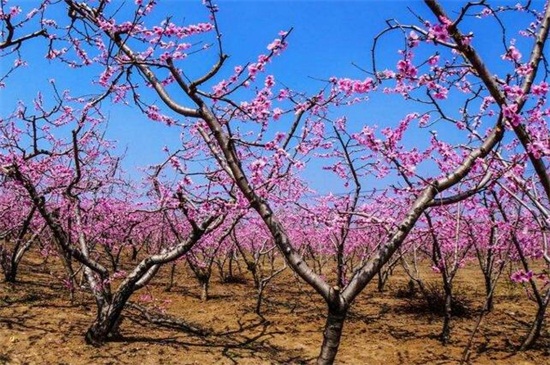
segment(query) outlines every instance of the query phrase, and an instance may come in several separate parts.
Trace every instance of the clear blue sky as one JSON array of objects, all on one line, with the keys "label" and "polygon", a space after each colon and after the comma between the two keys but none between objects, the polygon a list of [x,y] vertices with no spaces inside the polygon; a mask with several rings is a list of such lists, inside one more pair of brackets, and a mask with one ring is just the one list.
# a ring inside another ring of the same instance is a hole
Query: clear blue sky
[{"label": "clear blue sky", "polygon": [[[217,1],[219,6],[218,21],[223,34],[224,50],[231,57],[228,63],[230,67],[254,60],[277,35],[279,31],[294,28],[287,51],[270,66],[268,72],[275,75],[278,81],[298,90],[315,91],[321,84],[311,78],[325,79],[331,76],[362,78],[367,76],[351,64],[355,63],[367,69],[371,66],[370,53],[373,37],[384,28],[386,19],[397,18],[406,23],[415,21],[408,8],[423,16],[432,19],[422,1],[223,1]],[[162,155],[161,150],[164,145],[175,146],[178,142],[178,130],[148,121],[134,108],[118,106],[108,107],[110,118],[107,138],[117,140],[122,148],[127,148],[127,156],[123,167],[132,174],[137,167],[158,163]],[[29,63],[28,69],[21,69],[7,81],[8,87],[1,90],[0,112],[3,116],[15,108],[15,100],[22,99],[29,101],[39,90],[48,90],[48,79],[55,78],[59,89],[70,89],[73,94],[84,94],[89,87],[85,69],[69,73],[66,68],[55,62],[49,62],[44,58],[45,50],[38,40],[23,49],[23,55]],[[349,120],[359,124],[394,124],[406,114],[416,108],[400,103],[390,103],[381,98],[348,112]],[[207,14],[200,0],[170,1],[160,0],[155,13],[159,19],[167,15],[172,15],[172,21],[188,23],[205,20]],[[503,53],[502,44],[494,43],[494,23],[486,22],[484,26],[476,31],[476,45],[485,54],[499,55]],[[396,37],[386,37],[379,54],[380,59],[397,60],[397,50],[403,47]],[[11,0],[8,5],[21,5],[24,15],[34,1]],[[190,61],[190,67],[206,67],[199,54]],[[443,1],[447,9],[456,9],[462,2],[454,1]],[[1,72],[14,60],[3,58],[0,62]],[[56,5],[60,15],[65,15],[67,10],[62,6]],[[320,190],[330,190],[325,186],[318,186]],[[314,181],[318,176],[311,176]]]}]

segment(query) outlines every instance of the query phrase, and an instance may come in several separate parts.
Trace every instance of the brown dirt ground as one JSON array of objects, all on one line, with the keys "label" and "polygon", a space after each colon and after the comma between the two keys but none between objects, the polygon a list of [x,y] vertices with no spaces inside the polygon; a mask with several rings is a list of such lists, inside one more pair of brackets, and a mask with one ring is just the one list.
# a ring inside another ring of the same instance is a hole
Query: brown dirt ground
[{"label": "brown dirt ground", "polygon": [[[168,268],[164,268],[145,292],[153,295],[159,303],[168,300],[167,313],[193,324],[213,330],[211,335],[202,337],[179,330],[163,328],[140,319],[135,312],[130,311],[121,327],[123,338],[96,348],[84,344],[83,334],[93,319],[95,307],[89,295],[80,292],[72,304],[59,279],[60,271],[50,273],[40,258],[29,256],[24,259],[19,273],[19,282],[14,285],[0,283],[0,364],[305,364],[313,362],[320,346],[325,313],[323,302],[288,272],[268,286],[264,305],[265,321],[254,314],[255,296],[250,278],[245,284],[224,284],[213,278],[210,301],[202,302],[198,299],[199,289],[195,279],[179,267],[177,271],[177,284],[170,293],[163,290],[168,280]],[[406,278],[397,270],[383,293],[375,291],[375,284],[368,287],[360,296],[352,309],[344,329],[343,339],[337,359],[337,364],[458,364],[483,302],[483,287],[475,266],[463,270],[456,280],[456,290],[471,301],[472,316],[454,319],[451,344],[443,347],[437,338],[441,325],[441,317],[424,312],[412,302],[396,296],[397,289],[405,287]],[[550,334],[546,326],[537,348],[523,353],[513,351],[527,330],[527,325],[534,313],[534,304],[526,300],[521,287],[502,282],[497,293],[494,312],[485,318],[474,342],[470,364],[549,364]],[[437,281],[437,275],[426,273],[426,278]],[[139,293],[133,299],[139,302]]]}]

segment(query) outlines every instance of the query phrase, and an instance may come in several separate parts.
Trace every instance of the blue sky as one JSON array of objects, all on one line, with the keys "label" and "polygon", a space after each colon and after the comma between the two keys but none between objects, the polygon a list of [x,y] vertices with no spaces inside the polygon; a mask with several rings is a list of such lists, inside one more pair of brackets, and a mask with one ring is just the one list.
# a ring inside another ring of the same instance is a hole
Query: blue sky
[{"label": "blue sky", "polygon": [[[224,51],[230,55],[229,67],[253,61],[277,35],[279,31],[293,28],[288,48],[283,55],[270,65],[268,72],[276,76],[277,81],[296,89],[313,92],[323,85],[312,78],[326,79],[333,76],[363,79],[367,76],[352,63],[368,69],[371,65],[370,52],[374,36],[385,28],[385,19],[396,18],[406,23],[415,21],[407,6],[420,15],[432,19],[422,1],[222,1],[217,2],[219,6],[218,20],[223,35]],[[158,163],[163,157],[161,150],[164,145],[174,146],[178,143],[179,130],[147,121],[135,107],[111,106],[104,109],[111,116],[106,138],[118,140],[121,149],[128,149],[123,167],[130,173],[135,173],[137,167]],[[75,94],[86,92],[89,86],[87,70],[78,70],[68,75],[66,67],[44,59],[45,49],[38,40],[23,49],[23,56],[29,63],[28,68],[19,70],[8,81],[8,88],[0,90],[0,114],[5,115],[15,107],[15,99],[30,100],[38,90],[48,90],[48,79],[55,78],[59,89],[70,89]],[[393,125],[416,107],[400,102],[389,101],[381,97],[347,112],[349,120],[359,126],[364,124]],[[173,22],[183,22],[187,24],[206,19],[207,14],[200,0],[161,1],[154,15],[160,19],[171,14]],[[488,55],[502,55],[502,44],[494,41],[494,23],[486,21],[482,27],[477,29],[475,41],[482,53]],[[404,46],[396,34],[383,39],[378,56],[380,60],[389,60],[385,66],[389,68],[397,57],[397,51]],[[200,54],[190,60],[189,67],[205,68],[211,67]],[[33,1],[10,0],[9,5],[21,5],[25,14]],[[14,61],[3,57],[0,61],[0,72]],[[457,1],[445,1],[444,5],[450,10],[461,4]],[[311,180],[318,180],[322,172],[311,172]],[[58,6],[59,15],[66,15],[66,9]],[[318,186],[319,190],[330,190],[330,186]]]}]

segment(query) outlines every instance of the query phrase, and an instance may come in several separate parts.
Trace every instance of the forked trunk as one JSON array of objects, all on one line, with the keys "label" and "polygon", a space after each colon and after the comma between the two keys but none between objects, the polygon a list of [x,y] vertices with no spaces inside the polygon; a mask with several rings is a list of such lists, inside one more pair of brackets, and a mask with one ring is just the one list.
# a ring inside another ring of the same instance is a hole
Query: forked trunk
[{"label": "forked trunk", "polygon": [[98,306],[98,310],[96,319],[89,328],[85,336],[86,342],[94,346],[99,346],[111,339],[118,338],[121,336],[119,332],[120,325],[122,321],[122,316],[121,314],[128,300],[134,291],[134,285],[128,285],[119,289],[117,293],[106,301],[104,296]]},{"label": "forked trunk", "polygon": [[328,365],[333,364],[339,348],[343,327],[347,313],[347,309],[333,309],[329,308],[328,314],[323,335],[323,342],[320,354],[317,360],[317,365]]},{"label": "forked trunk", "polygon": [[94,346],[100,346],[111,339],[120,337],[119,328],[122,318],[121,313],[125,303],[118,302],[118,303],[105,304],[98,309],[98,313],[96,319],[88,329],[85,335],[86,344],[87,343]]}]

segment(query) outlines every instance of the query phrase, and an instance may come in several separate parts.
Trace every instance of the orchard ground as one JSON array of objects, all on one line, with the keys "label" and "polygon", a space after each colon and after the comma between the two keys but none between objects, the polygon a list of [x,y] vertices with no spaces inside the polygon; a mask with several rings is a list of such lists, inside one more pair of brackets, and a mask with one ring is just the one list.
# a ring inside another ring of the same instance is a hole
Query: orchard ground
[{"label": "orchard ground", "polygon": [[[164,307],[165,313],[211,332],[206,336],[191,334],[183,330],[165,328],[147,321],[134,309],[127,309],[121,328],[123,337],[97,348],[85,344],[83,334],[94,318],[95,307],[90,296],[80,291],[72,305],[62,282],[56,278],[62,276],[61,266],[56,268],[57,272],[50,272],[52,259],[44,266],[42,258],[30,253],[21,265],[18,284],[0,283],[0,364],[311,364],[319,352],[325,313],[324,303],[310,298],[314,294],[305,284],[295,285],[296,279],[288,269],[268,287],[263,307],[264,319],[254,313],[256,298],[251,279],[243,272],[244,282],[223,283],[213,278],[210,301],[199,301],[200,287],[182,263],[177,265],[175,285],[169,293],[164,290],[168,282],[169,266],[163,268],[153,283],[133,297],[133,302],[149,308],[156,306]],[[454,319],[451,344],[443,347],[437,338],[442,322],[441,316],[428,312],[420,299],[403,297],[407,287],[407,279],[399,267],[390,278],[385,291],[380,293],[373,284],[363,293],[352,308],[337,359],[337,364],[455,364],[459,362],[483,305],[483,281],[473,263],[459,273],[456,282],[456,292],[469,309],[467,315]],[[550,334],[546,328],[534,349],[521,353],[514,350],[527,330],[534,313],[535,306],[527,300],[521,286],[502,279],[497,289],[494,311],[485,317],[475,338],[469,363],[478,364],[545,364],[550,356]],[[427,282],[436,282],[437,275],[426,271],[423,275]]]}]

